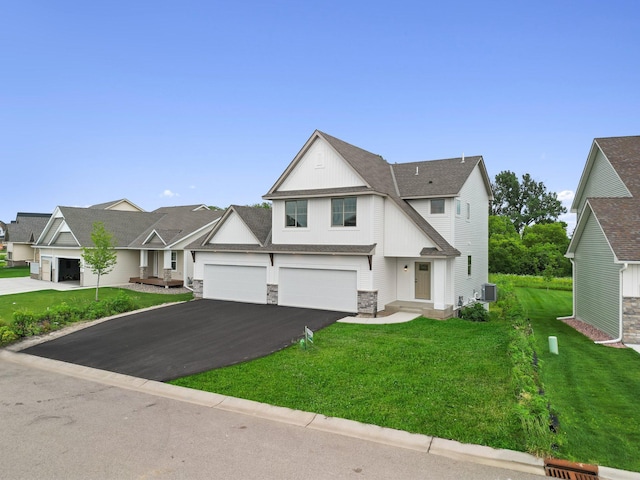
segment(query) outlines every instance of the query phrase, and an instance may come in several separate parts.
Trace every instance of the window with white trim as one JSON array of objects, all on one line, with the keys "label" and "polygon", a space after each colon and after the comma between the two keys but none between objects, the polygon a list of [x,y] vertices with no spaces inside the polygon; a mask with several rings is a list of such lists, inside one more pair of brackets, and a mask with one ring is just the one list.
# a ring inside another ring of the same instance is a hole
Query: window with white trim
[{"label": "window with white trim", "polygon": [[285,226],[288,227],[307,228],[307,200],[290,200],[285,202]]},{"label": "window with white trim", "polygon": [[357,197],[346,197],[344,198],[335,198],[331,199],[332,217],[331,225],[334,227],[338,226],[356,226],[357,216]]},{"label": "window with white trim", "polygon": [[470,220],[471,212],[471,206],[469,202],[467,202],[466,205],[466,220]]},{"label": "window with white trim", "polygon": [[467,270],[468,276],[471,276],[472,272],[472,257],[473,256],[469,255],[467,257]]},{"label": "window with white trim", "polygon": [[456,199],[455,201],[456,207],[456,214],[457,216],[461,216],[461,201],[460,199]]},{"label": "window with white trim", "polygon": [[430,204],[430,213],[433,214],[444,214],[445,212],[445,199],[441,198],[437,199],[431,199]]},{"label": "window with white trim", "polygon": [[171,269],[172,271],[176,271],[177,269],[177,251],[172,251],[171,254]]}]

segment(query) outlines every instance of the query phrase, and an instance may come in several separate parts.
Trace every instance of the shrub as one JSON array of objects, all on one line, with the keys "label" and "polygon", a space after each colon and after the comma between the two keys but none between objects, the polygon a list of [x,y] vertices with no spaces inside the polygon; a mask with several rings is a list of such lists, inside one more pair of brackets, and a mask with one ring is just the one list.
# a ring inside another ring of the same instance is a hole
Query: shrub
[{"label": "shrub", "polygon": [[460,311],[460,318],[471,321],[478,322],[484,322],[488,321],[489,317],[489,313],[481,302],[474,302],[473,304],[463,307]]},{"label": "shrub", "polygon": [[22,309],[14,312],[13,315],[13,327],[12,329],[18,337],[25,337],[31,335],[37,334],[39,330],[37,326],[37,320],[34,314],[27,310]]},{"label": "shrub", "polygon": [[0,345],[6,345],[13,342],[19,338],[10,326],[0,326]]}]

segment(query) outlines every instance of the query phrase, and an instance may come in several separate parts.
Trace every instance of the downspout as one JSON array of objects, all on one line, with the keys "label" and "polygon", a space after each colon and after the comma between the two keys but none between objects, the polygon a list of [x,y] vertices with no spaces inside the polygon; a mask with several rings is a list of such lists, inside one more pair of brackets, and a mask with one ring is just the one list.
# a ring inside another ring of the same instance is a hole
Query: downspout
[{"label": "downspout", "polygon": [[[600,344],[604,344],[617,343],[621,341],[623,336],[623,296],[621,290],[620,294],[619,315],[619,334],[618,338],[611,340],[601,341],[597,341],[593,343]],[[622,291],[623,279],[623,272],[628,268],[628,264],[629,263],[625,262],[620,270],[620,279],[619,284]]]},{"label": "downspout", "polygon": [[558,317],[557,320],[568,320],[576,318],[576,294],[575,290],[576,280],[576,269],[575,264],[573,258],[569,258],[572,265],[572,286],[573,284],[572,293],[572,313],[570,316],[562,317]]}]

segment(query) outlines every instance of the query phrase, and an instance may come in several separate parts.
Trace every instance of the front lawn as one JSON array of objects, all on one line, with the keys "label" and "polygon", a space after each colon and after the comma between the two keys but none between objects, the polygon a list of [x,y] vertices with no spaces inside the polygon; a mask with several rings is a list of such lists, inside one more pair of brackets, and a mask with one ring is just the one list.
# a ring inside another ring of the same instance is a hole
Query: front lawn
[{"label": "front lawn", "polygon": [[9,278],[26,277],[30,277],[30,266],[24,266],[22,267],[6,267],[0,268],[0,278]]},{"label": "front lawn", "polygon": [[[49,308],[64,303],[75,306],[80,306],[95,303],[95,288],[68,291],[47,290],[0,296],[0,325],[11,325],[13,318],[13,312],[27,310],[36,314],[45,311]],[[131,298],[138,309],[170,302],[185,301],[192,299],[192,294],[158,294],[137,292],[127,289],[103,287],[99,290],[99,300],[115,299],[119,292]]]},{"label": "front lawn", "polygon": [[510,382],[511,364],[505,353],[508,341],[508,326],[500,322],[476,323],[455,319],[444,321],[419,319],[408,323],[391,325],[365,325],[335,324],[316,333],[314,346],[306,351],[296,345],[261,359],[176,380],[174,384],[306,411],[466,442],[519,450],[524,445],[519,421],[514,413],[514,396]]},{"label": "front lawn", "polygon": [[[589,339],[555,318],[572,314],[571,296],[559,291],[549,291],[531,288],[519,288],[517,292],[519,299],[525,305],[534,328],[538,353],[542,363],[541,373],[547,396],[558,417],[562,441],[557,456],[586,463],[591,463],[640,472],[640,355],[630,349],[618,349],[595,344]],[[558,337],[559,355],[550,354],[548,346],[548,336]]]}]

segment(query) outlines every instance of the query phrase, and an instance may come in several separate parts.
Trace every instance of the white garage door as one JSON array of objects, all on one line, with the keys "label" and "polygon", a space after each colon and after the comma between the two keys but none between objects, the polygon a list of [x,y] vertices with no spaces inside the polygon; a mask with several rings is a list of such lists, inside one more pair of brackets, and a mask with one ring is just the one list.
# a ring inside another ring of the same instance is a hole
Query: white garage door
[{"label": "white garage door", "polygon": [[252,266],[222,265],[204,265],[203,294],[203,298],[237,301],[241,302],[265,304],[267,299],[266,274],[266,267]]},{"label": "white garage door", "polygon": [[308,269],[281,268],[279,272],[278,303],[282,305],[350,312],[357,312],[357,271]]}]

